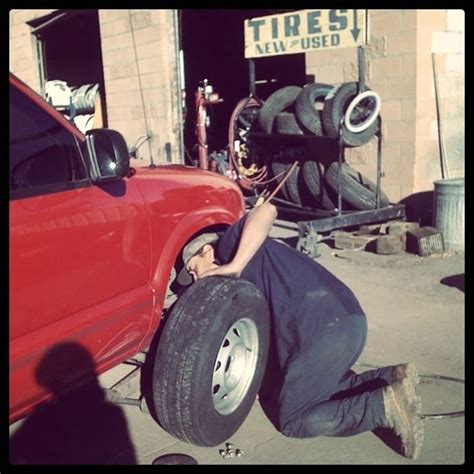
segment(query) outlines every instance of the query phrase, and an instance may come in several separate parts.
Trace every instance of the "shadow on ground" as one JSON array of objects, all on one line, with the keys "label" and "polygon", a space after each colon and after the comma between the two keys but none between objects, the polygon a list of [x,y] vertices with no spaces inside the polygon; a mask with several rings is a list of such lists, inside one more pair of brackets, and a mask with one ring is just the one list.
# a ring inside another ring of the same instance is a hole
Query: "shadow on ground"
[{"label": "shadow on ground", "polygon": [[[10,438],[10,460],[12,464],[83,464],[137,464],[133,445],[128,433],[127,423],[122,409],[106,400],[104,392],[98,382],[93,361],[88,351],[78,344],[69,342],[55,346],[47,352],[35,370],[36,382],[54,396],[52,400],[39,406]],[[77,385],[77,374],[81,375],[82,386],[71,391],[71,387]]]},{"label": "shadow on ground", "polygon": [[458,289],[463,292],[465,292],[465,274],[463,273],[461,274],[451,275],[440,280],[440,283],[447,286],[454,287]]}]

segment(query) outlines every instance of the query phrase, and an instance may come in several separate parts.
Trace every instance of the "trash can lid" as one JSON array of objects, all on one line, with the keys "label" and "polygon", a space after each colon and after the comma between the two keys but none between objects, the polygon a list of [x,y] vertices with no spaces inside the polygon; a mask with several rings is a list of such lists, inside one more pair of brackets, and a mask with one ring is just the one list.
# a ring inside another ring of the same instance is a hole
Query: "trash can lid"
[{"label": "trash can lid", "polygon": [[457,177],[455,178],[449,178],[445,179],[437,180],[434,181],[435,187],[436,185],[441,186],[445,185],[450,186],[464,186],[465,184],[465,177]]}]

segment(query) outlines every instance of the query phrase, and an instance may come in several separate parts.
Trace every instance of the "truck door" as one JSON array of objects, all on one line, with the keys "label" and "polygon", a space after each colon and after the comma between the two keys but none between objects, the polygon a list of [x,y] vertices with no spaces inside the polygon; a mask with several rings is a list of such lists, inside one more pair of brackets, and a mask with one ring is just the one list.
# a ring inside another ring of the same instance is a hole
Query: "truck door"
[{"label": "truck door", "polygon": [[74,134],[50,113],[46,105],[41,106],[18,88],[10,86],[10,361],[10,401],[19,410],[25,410],[32,400],[41,396],[41,388],[37,386],[34,373],[44,351],[65,340],[78,342],[90,352],[98,369],[117,363],[137,347],[147,328],[152,311],[152,294],[149,286],[151,250],[148,223],[141,196],[130,181],[124,180],[99,187],[92,186]]}]

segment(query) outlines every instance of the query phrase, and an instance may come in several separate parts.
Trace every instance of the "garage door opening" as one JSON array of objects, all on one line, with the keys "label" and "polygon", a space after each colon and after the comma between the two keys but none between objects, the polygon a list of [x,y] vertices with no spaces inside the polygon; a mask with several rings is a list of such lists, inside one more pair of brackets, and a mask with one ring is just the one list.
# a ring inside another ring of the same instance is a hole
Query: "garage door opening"
[{"label": "garage door opening", "polygon": [[[46,98],[46,83],[53,81],[63,81],[73,90],[82,88],[78,97],[84,106],[82,111],[77,110],[78,113],[93,112],[96,105],[95,94],[90,105],[86,108],[87,100],[91,98],[85,94],[91,91],[98,92],[99,97],[104,97],[104,82],[99,20],[97,10],[57,10],[51,14],[31,21],[32,31],[37,37],[39,67],[42,92]],[[102,99],[100,103],[100,122],[100,126],[106,126],[105,107]],[[67,114],[70,114],[71,110],[61,110]]]},{"label": "garage door opening", "polygon": [[[197,160],[195,94],[201,81],[207,79],[223,100],[222,103],[211,106],[209,110],[210,125],[206,132],[209,151],[226,149],[228,139],[228,127],[231,114],[238,101],[250,94],[248,61],[244,56],[244,20],[284,12],[289,10],[234,10],[230,9],[214,10],[180,10],[180,20],[181,46],[183,50],[186,98],[186,115],[184,131],[184,141],[186,152],[186,161]],[[303,86],[306,82],[304,54],[289,55],[261,58],[255,61],[256,69],[256,95],[264,101],[271,93],[280,88],[289,85]]]}]

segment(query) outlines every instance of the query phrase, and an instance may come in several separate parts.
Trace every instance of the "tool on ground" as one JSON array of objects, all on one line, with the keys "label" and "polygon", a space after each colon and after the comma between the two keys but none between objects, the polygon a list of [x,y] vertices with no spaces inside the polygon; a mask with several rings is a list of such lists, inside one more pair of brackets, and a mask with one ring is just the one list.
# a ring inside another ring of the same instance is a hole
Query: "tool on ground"
[{"label": "tool on ground", "polygon": [[219,450],[219,454],[225,459],[227,459],[235,457],[241,457],[244,453],[244,451],[238,448],[234,449],[234,445],[231,443],[226,443],[226,449],[221,449]]}]

